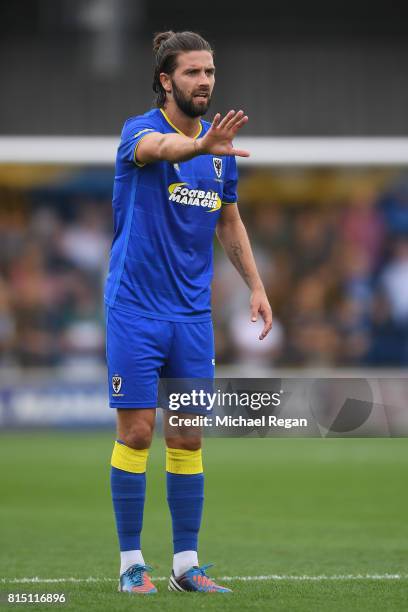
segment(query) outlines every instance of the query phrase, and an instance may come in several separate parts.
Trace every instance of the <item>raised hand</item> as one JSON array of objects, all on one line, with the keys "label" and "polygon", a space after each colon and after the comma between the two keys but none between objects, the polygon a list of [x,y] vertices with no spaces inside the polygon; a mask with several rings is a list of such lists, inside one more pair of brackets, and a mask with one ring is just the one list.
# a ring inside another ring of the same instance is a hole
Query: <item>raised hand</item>
[{"label": "raised hand", "polygon": [[201,153],[207,154],[226,155],[234,155],[242,157],[249,157],[250,153],[248,151],[240,149],[235,149],[232,142],[237,133],[247,122],[248,118],[241,109],[238,113],[231,109],[222,120],[221,114],[217,113],[208,132],[202,138],[197,141]]}]

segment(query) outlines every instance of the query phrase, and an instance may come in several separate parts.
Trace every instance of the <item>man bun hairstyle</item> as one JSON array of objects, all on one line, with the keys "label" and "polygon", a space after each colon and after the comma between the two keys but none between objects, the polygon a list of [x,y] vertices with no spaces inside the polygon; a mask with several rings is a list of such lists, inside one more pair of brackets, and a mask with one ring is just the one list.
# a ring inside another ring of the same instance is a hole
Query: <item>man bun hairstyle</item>
[{"label": "man bun hairstyle", "polygon": [[171,30],[169,31],[158,33],[156,33],[153,40],[153,50],[156,55],[162,43],[166,41],[176,33]]},{"label": "man bun hairstyle", "polygon": [[177,56],[181,53],[192,51],[207,51],[214,55],[214,53],[209,43],[197,33],[188,31],[181,32],[165,31],[167,32],[156,33],[153,39],[153,49],[155,56],[155,65],[153,83],[153,90],[156,94],[155,104],[159,108],[164,106],[166,99],[166,93],[160,82],[160,73],[172,74],[177,66]]}]

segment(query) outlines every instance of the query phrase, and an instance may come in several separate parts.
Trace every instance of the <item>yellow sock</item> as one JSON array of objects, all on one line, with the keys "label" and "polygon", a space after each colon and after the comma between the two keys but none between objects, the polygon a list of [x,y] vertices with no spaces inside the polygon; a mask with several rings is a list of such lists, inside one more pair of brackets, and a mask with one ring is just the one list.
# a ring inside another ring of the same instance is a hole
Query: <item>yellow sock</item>
[{"label": "yellow sock", "polygon": [[111,459],[111,465],[115,468],[134,473],[144,473],[146,470],[147,461],[149,449],[144,449],[140,450],[131,448],[117,441],[116,440]]},{"label": "yellow sock", "polygon": [[166,471],[171,473],[180,474],[195,474],[203,472],[202,455],[202,449],[194,450],[177,449],[166,447]]}]

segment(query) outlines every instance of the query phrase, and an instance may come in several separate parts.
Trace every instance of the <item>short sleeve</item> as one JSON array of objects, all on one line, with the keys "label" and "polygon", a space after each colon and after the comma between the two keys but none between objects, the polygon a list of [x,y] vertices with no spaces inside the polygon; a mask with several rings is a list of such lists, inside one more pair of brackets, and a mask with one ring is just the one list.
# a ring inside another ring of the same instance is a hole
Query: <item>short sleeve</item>
[{"label": "short sleeve", "polygon": [[227,163],[227,169],[224,182],[224,186],[222,202],[223,205],[236,204],[237,202],[237,195],[238,173],[236,161],[235,156],[229,156]]},{"label": "short sleeve", "polygon": [[127,120],[124,125],[121,136],[121,141],[119,147],[119,152],[123,160],[134,163],[138,166],[142,168],[145,164],[138,163],[135,156],[137,148],[140,143],[145,136],[151,133],[159,131],[152,120],[143,116],[139,116]]}]

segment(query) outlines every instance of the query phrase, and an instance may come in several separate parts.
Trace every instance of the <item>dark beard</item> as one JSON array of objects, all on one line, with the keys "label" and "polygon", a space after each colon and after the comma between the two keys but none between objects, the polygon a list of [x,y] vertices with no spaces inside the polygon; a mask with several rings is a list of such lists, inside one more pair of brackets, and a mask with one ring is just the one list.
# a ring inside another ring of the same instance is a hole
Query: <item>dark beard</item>
[{"label": "dark beard", "polygon": [[204,105],[196,106],[194,103],[194,98],[188,99],[185,97],[183,92],[178,88],[173,80],[172,81],[173,93],[174,99],[177,105],[184,114],[191,118],[194,118],[205,115],[209,108],[210,107],[211,99],[209,96],[207,99],[207,103]]}]

